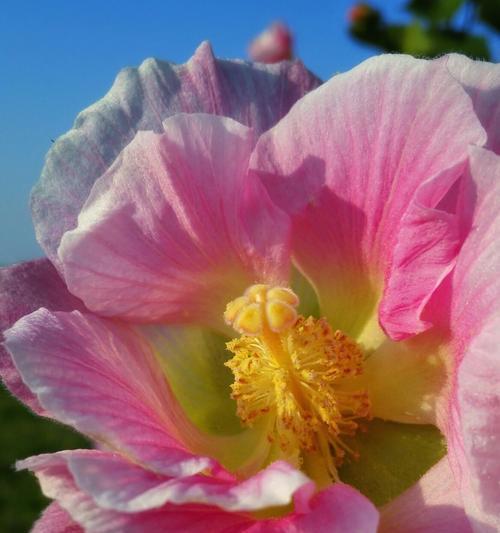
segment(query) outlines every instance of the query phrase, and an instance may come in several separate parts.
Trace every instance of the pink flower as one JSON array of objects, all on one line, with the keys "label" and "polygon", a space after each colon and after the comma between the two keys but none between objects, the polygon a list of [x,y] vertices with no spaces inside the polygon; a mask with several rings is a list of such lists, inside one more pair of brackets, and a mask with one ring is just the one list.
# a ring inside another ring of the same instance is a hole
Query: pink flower
[{"label": "pink flower", "polygon": [[250,43],[249,50],[249,55],[252,60],[264,63],[274,63],[291,59],[293,55],[293,37],[287,26],[280,22],[276,22],[260,34]]},{"label": "pink flower", "polygon": [[54,266],[43,260],[2,270],[1,320],[7,349],[0,359],[5,384],[33,410],[69,424],[95,441],[98,449],[66,451],[29,458],[17,464],[36,473],[44,493],[55,501],[36,524],[35,532],[90,531],[324,531],[361,532],[382,531],[492,531],[499,527],[500,505],[498,315],[498,196],[500,160],[500,69],[453,55],[432,62],[394,55],[375,58],[315,89],[318,81],[297,62],[267,66],[215,60],[205,44],[184,67],[149,61],[136,70],[123,71],[107,97],[81,114],[74,128],[53,146],[32,201],[37,235]]}]

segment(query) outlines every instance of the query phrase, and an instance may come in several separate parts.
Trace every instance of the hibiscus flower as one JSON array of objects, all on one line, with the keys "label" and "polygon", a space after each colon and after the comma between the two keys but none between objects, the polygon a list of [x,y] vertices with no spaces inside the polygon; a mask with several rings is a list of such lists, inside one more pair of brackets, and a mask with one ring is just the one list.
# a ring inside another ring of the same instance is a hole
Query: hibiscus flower
[{"label": "hibiscus flower", "polygon": [[342,531],[492,531],[499,526],[500,507],[498,435],[500,366],[498,362],[498,195],[500,164],[500,68],[453,55],[430,62],[396,55],[374,58],[322,85],[298,62],[263,65],[215,60],[207,44],[184,67],[153,61],[121,73],[109,94],[79,116],[73,129],[54,144],[32,199],[35,228],[49,259],[3,269],[1,323],[6,330],[0,369],[6,386],[35,411],[72,426],[95,442],[95,449],[65,451],[24,459],[17,467],[34,471],[45,494],[53,500],[33,531]]}]

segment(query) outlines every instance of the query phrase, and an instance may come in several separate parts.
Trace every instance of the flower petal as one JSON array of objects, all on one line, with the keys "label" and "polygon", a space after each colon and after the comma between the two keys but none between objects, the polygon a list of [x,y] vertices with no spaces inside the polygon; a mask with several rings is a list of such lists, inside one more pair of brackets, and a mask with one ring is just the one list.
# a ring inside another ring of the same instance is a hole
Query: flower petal
[{"label": "flower petal", "polygon": [[68,467],[55,453],[52,461],[42,460],[37,462],[35,457],[28,460],[40,483],[43,493],[48,497],[56,500],[84,530],[94,533],[143,533],[147,531],[162,531],[204,533],[207,529],[207,523],[217,524],[221,531],[227,530],[229,532],[243,531],[252,522],[250,518],[238,514],[225,512],[219,509],[203,505],[177,505],[167,504],[163,508],[137,513],[122,513],[101,508],[94,502],[92,498],[78,487]]},{"label": "flower petal", "polygon": [[373,416],[386,420],[408,424],[436,424],[436,413],[441,397],[445,393],[447,384],[447,374],[446,361],[449,356],[449,351],[443,344],[443,339],[434,332],[428,332],[401,342],[397,342],[387,339],[366,359],[362,375],[351,380],[349,386],[354,390],[369,390]]},{"label": "flower petal", "polygon": [[414,484],[434,465],[446,454],[446,443],[444,437],[434,425],[423,425],[388,422],[376,418],[364,423],[361,430],[352,438],[347,441],[348,445],[359,454],[359,460],[347,459],[339,469],[339,475],[342,480],[357,489],[376,505],[381,506],[393,500]]},{"label": "flower petal", "polygon": [[439,203],[445,203],[455,192],[453,186],[457,181],[461,185],[460,175],[463,171],[463,165],[458,165],[427,181],[418,188],[408,210],[403,216],[379,309],[380,322],[385,332],[394,340],[401,340],[422,332],[430,328],[433,324],[422,317],[425,308],[435,290],[451,271],[463,240],[461,229],[461,218],[459,214],[439,207]]},{"label": "flower petal", "polygon": [[460,492],[456,484],[447,457],[443,459],[433,467],[414,485],[390,503],[382,507],[379,533],[472,533],[471,524],[463,508],[463,504]]},{"label": "flower petal", "polygon": [[450,72],[463,86],[472,99],[475,112],[488,134],[488,140],[486,147],[498,154],[500,153],[500,65],[481,61],[474,61],[462,55],[452,54],[443,59]]},{"label": "flower petal", "polygon": [[[458,370],[457,399],[460,418],[460,435],[464,448],[464,460],[462,474],[468,478],[463,481],[465,507],[471,510],[480,509],[474,513],[481,520],[500,530],[500,460],[499,456],[500,442],[500,368],[499,364],[500,326],[500,319],[498,317],[485,324],[484,328],[471,343]],[[462,450],[452,447],[455,457],[462,454]]]},{"label": "flower petal", "polygon": [[269,429],[267,420],[256,424],[251,428],[242,427],[241,421],[236,414],[236,403],[231,397],[230,385],[234,379],[232,373],[224,364],[231,356],[225,347],[226,338],[208,329],[190,326],[146,325],[140,327],[140,332],[145,336],[162,368],[176,399],[195,427],[188,431],[183,431],[183,440],[189,449],[199,454],[216,458],[222,465],[241,476],[247,476],[261,469],[268,458],[270,445],[266,436]]},{"label": "flower petal", "polygon": [[83,533],[83,529],[78,524],[73,521],[71,517],[57,502],[52,502],[44,511],[41,517],[34,525],[30,533]]},{"label": "flower petal", "polygon": [[[274,464],[254,478],[238,483],[228,482],[227,487],[231,490],[216,492],[223,485],[215,479],[210,494],[208,478],[204,479],[207,497],[232,508],[241,506],[245,508],[263,504],[265,496],[270,496],[267,503],[288,501],[290,492],[294,492],[295,511],[285,517],[259,520],[238,512],[228,512],[212,505],[184,504],[174,505],[167,503],[156,509],[149,508],[159,504],[162,498],[160,493],[167,488],[167,484],[161,484],[147,473],[139,473],[139,467],[117,463],[110,464],[111,470],[119,476],[102,476],[93,468],[103,466],[102,462],[92,464],[86,459],[104,457],[104,453],[86,450],[60,453],[30,458],[19,464],[20,468],[31,468],[38,477],[45,495],[58,501],[71,515],[74,519],[88,530],[97,533],[105,533],[119,531],[127,533],[149,531],[205,531],[209,522],[213,531],[236,532],[264,532],[339,533],[376,532],[378,522],[378,512],[370,502],[351,487],[338,483],[314,495],[314,489],[304,476],[283,463]],[[281,480],[287,477],[292,481],[297,474],[298,490],[282,484]],[[153,487],[157,486],[127,501],[137,487],[144,489],[149,486]],[[197,499],[203,493],[203,489],[188,488]],[[123,513],[107,507],[126,507],[129,512]],[[136,507],[147,507],[144,511],[132,512]],[[127,471],[134,483],[126,483]],[[176,493],[183,498],[190,493]],[[174,480],[177,485],[182,480]]]},{"label": "flower petal", "polygon": [[[293,217],[293,252],[301,270],[309,277],[319,292],[322,309],[331,322],[353,336],[357,336],[373,313],[396,244],[401,221],[419,186],[437,174],[466,160],[468,144],[484,144],[486,135],[473,110],[471,100],[442,63],[414,59],[407,56],[384,56],[368,60],[348,73],[335,76],[327,83],[300,100],[285,118],[260,138],[251,160],[251,166],[263,180],[273,200]],[[429,276],[431,282],[426,292],[432,292],[436,284],[436,276]]]},{"label": "flower petal", "polygon": [[336,483],[314,495],[307,503],[307,509],[279,519],[273,519],[263,522],[257,523],[251,528],[246,531],[250,533],[285,533],[289,532],[312,533],[376,533],[379,520],[379,513],[371,502],[350,486],[340,483]]},{"label": "flower petal", "polygon": [[254,65],[242,62],[215,59],[208,43],[203,43],[188,63],[179,66],[152,59],[145,61],[140,67],[123,70],[106,96],[78,115],[73,129],[55,142],[48,155],[41,179],[34,189],[32,196],[32,210],[38,239],[50,259],[58,264],[57,250],[63,233],[76,226],[77,217],[95,181],[105,172],[138,131],[146,130],[163,131],[162,124],[165,118],[180,112],[202,112],[228,116],[254,129],[258,133],[266,130],[277,122],[301,96],[318,85],[320,81],[305,69],[299,61],[285,62],[278,65]]},{"label": "flower petal", "polygon": [[500,529],[500,487],[497,482],[500,475],[500,458],[498,452],[500,441],[500,409],[499,331],[498,302],[500,298],[500,281],[497,268],[500,263],[500,248],[498,238],[500,231],[500,157],[489,151],[479,148],[471,148],[470,169],[472,179],[470,195],[476,199],[472,216],[472,228],[460,252],[452,280],[450,321],[455,355],[455,379],[448,411],[451,415],[448,425],[449,451],[454,469],[464,494],[464,503],[468,512],[480,521]]},{"label": "flower petal", "polygon": [[164,320],[182,322],[203,322],[220,326],[225,305],[257,280],[279,283],[287,279],[289,267],[288,218],[271,203],[258,181],[247,177],[248,159],[254,144],[252,131],[229,118],[193,114],[175,116],[165,121],[166,133],[142,132],[131,142],[108,172],[96,184],[79,218],[78,228],[64,234],[59,251],[69,289],[81,297],[90,309],[101,314],[147,322]]},{"label": "flower petal", "polygon": [[177,411],[160,369],[145,341],[128,326],[75,312],[69,313],[52,313],[44,309],[23,318],[5,333],[6,345],[23,379],[36,396],[41,405],[57,419],[72,426],[108,447],[122,451],[149,465],[155,470],[173,475],[191,474],[214,465],[210,459],[193,456],[184,450],[178,440],[179,436],[175,424],[182,428],[182,416]]},{"label": "flower petal", "polygon": [[[451,321],[454,337],[459,348],[465,347],[483,327],[487,319],[494,316],[498,309],[498,299],[500,295],[500,281],[496,267],[500,264],[500,247],[498,241],[498,235],[500,231],[500,157],[488,150],[476,147],[470,147],[470,163],[469,190],[462,210],[470,228],[467,238],[460,252],[452,281],[453,287],[451,309]],[[473,206],[473,213],[467,213]]]},{"label": "flower petal", "polygon": [[231,398],[231,385],[234,379],[232,372],[224,364],[232,355],[226,350],[225,343],[230,339],[208,329],[191,326],[148,325],[139,328],[148,341],[167,378],[169,384],[183,408],[198,427],[211,434],[226,435],[236,434],[242,431],[241,421],[236,414],[236,403]]},{"label": "flower petal", "polygon": [[[19,318],[34,311],[40,307],[45,307],[57,311],[83,310],[84,306],[78,299],[69,293],[63,281],[53,266],[48,260],[43,259],[28,262],[0,269],[0,341],[4,340],[2,332],[12,326]],[[22,380],[10,356],[0,343],[0,375],[3,381],[10,391],[33,410],[40,414],[46,414],[36,398]]]},{"label": "flower petal", "polygon": [[269,507],[284,506],[292,503],[293,494],[302,487],[311,483],[305,475],[284,462],[274,463],[250,478],[242,481],[201,474],[179,478],[165,477],[128,462],[116,454],[93,451],[81,451],[77,450],[37,456],[23,461],[17,465],[22,469],[26,468],[36,471],[48,465],[67,464],[78,487],[91,496],[96,503],[102,508],[125,512],[139,512],[162,507],[166,503],[182,504],[193,503],[212,505],[228,511],[236,512],[261,510]]}]

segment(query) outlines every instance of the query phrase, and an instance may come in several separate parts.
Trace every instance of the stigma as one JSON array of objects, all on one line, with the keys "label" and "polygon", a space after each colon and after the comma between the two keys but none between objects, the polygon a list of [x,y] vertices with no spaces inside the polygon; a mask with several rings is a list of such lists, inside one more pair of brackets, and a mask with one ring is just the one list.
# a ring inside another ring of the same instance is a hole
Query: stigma
[{"label": "stigma", "polygon": [[273,455],[287,460],[300,467],[306,461],[321,461],[333,482],[338,480],[337,470],[348,453],[355,459],[357,454],[346,443],[344,439],[354,435],[359,427],[359,419],[370,419],[370,402],[366,391],[353,391],[351,387],[345,387],[347,381],[363,372],[363,353],[355,342],[341,331],[332,329],[326,319],[300,316],[297,311],[300,298],[289,288],[256,284],[248,288],[244,294],[228,303],[223,319],[241,335],[227,344],[227,348],[234,356],[225,364],[232,370],[234,377],[231,396],[236,402],[237,413],[244,425],[251,427],[256,420],[265,416],[270,420],[268,438],[277,452]]}]

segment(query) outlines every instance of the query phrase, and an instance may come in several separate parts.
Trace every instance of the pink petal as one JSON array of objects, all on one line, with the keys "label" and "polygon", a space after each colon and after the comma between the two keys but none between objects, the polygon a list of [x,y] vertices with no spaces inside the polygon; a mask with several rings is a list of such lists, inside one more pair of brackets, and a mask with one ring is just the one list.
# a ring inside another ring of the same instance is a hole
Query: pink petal
[{"label": "pink petal", "polygon": [[41,179],[33,191],[32,208],[38,239],[50,259],[58,263],[57,251],[63,232],[75,227],[78,214],[97,178],[107,171],[112,163],[137,132],[144,130],[163,131],[163,119],[180,112],[203,112],[228,116],[255,129],[259,133],[274,125],[301,96],[318,85],[320,81],[305,69],[299,61],[270,65],[253,65],[241,62],[215,59],[208,43],[203,43],[188,63],[179,66],[152,59],[145,61],[140,67],[123,70],[106,96],[78,116],[73,129],[56,141],[48,155]]},{"label": "pink petal", "polygon": [[41,517],[34,525],[30,533],[83,533],[83,529],[78,524],[73,521],[71,517],[57,502],[52,502],[44,511]]},{"label": "pink petal", "polygon": [[446,202],[447,193],[453,193],[452,185],[457,182],[463,170],[463,164],[450,169],[427,181],[420,186],[402,219],[379,310],[380,322],[385,331],[392,339],[401,340],[431,328],[432,323],[422,318],[422,314],[434,291],[451,271],[455,263],[455,259],[463,240],[460,215],[440,207],[441,202]]},{"label": "pink petal", "polygon": [[43,492],[47,497],[57,500],[60,506],[66,510],[76,522],[80,524],[85,530],[94,533],[131,533],[158,532],[162,531],[203,533],[207,531],[207,524],[216,524],[220,531],[229,532],[243,531],[251,523],[251,519],[241,515],[222,511],[216,508],[203,505],[184,505],[180,506],[168,504],[159,509],[136,513],[124,513],[100,508],[91,497],[81,490],[76,484],[66,464],[55,454],[52,461],[42,460],[37,463],[36,457],[28,460],[40,483]]},{"label": "pink petal", "polygon": [[500,232],[500,157],[489,151],[479,148],[471,148],[470,165],[471,180],[470,203],[474,205],[471,230],[460,252],[452,280],[450,321],[455,357],[455,375],[449,407],[448,434],[448,445],[454,471],[460,482],[467,512],[480,521],[500,528],[500,488],[498,481],[500,474],[500,420],[499,416],[500,400],[499,337],[498,303],[500,298],[500,281],[497,268],[500,263],[500,247],[498,239]]},{"label": "pink petal", "polygon": [[479,148],[470,148],[470,163],[469,190],[463,211],[468,211],[473,205],[473,213],[465,213],[464,217],[473,219],[468,223],[471,229],[458,257],[453,279],[453,300],[451,306],[451,320],[454,336],[459,348],[463,348],[482,328],[486,320],[497,312],[500,293],[500,284],[496,267],[500,262],[500,248],[498,241],[500,226],[499,205],[498,200],[500,193],[500,157],[490,151]]},{"label": "pink petal", "polygon": [[254,511],[276,506],[283,506],[291,503],[294,493],[302,487],[312,484],[305,475],[284,462],[276,462],[249,479],[241,481],[224,477],[197,475],[176,478],[162,476],[126,461],[118,455],[92,451],[68,451],[34,457],[18,463],[18,468],[26,468],[36,471],[47,466],[66,463],[78,487],[90,496],[100,507],[125,512],[138,512],[161,507],[167,503],[181,504],[196,503],[216,506],[227,511],[239,512],[246,511]]},{"label": "pink petal", "polygon": [[[212,488],[206,476],[192,476],[200,483],[189,486],[188,479],[161,483],[162,476],[154,475],[132,465],[127,465],[116,456],[110,462],[110,454],[85,450],[33,457],[22,462],[17,466],[33,470],[38,477],[45,495],[56,500],[87,530],[98,533],[114,531],[132,532],[155,531],[205,531],[209,523],[212,531],[285,532],[318,533],[334,532],[354,533],[359,532],[368,533],[377,531],[378,512],[368,500],[351,487],[341,484],[336,484],[313,496],[314,489],[305,477],[284,463],[276,463],[253,478],[239,483],[228,482],[225,489],[220,481],[212,478]],[[295,512],[282,518],[259,520],[237,512],[228,512],[215,506],[194,504],[184,505],[161,504],[160,492],[168,488],[169,484],[180,488],[184,482],[188,493],[176,493],[183,499],[202,495],[229,508],[246,508],[267,503],[284,503],[295,492]],[[286,477],[293,482],[288,486],[282,483]],[[128,509],[126,513],[114,510],[118,507]],[[146,488],[144,494],[136,495]],[[142,507],[140,512],[132,512]]]},{"label": "pink petal", "polygon": [[205,115],[184,115],[169,118],[165,123],[166,133],[143,132],[138,134],[107,173],[97,182],[79,218],[78,228],[64,235],[59,251],[70,290],[81,297],[89,308],[101,314],[148,322],[161,320],[221,324],[225,305],[256,281],[282,282],[288,279],[289,258],[288,237],[289,219],[271,203],[258,181],[247,177],[248,159],[254,144],[252,131],[231,119]]},{"label": "pink petal", "polygon": [[500,404],[500,367],[499,362],[500,348],[500,320],[498,316],[485,324],[484,328],[471,343],[464,355],[463,362],[458,369],[457,400],[460,419],[460,441],[452,446],[452,452],[462,464],[462,485],[466,509],[479,520],[500,530]]},{"label": "pink petal", "polygon": [[378,527],[379,513],[373,504],[353,488],[347,485],[337,483],[314,495],[308,503],[308,511],[297,512],[279,519],[273,519],[262,522],[258,522],[247,531],[251,533],[338,533],[375,533]]},{"label": "pink petal", "polygon": [[450,72],[463,86],[472,99],[475,112],[488,134],[487,147],[495,152],[500,154],[500,65],[479,61],[474,61],[464,56],[456,54],[451,54],[444,59]]},{"label": "pink petal", "polygon": [[[4,340],[2,332],[9,328],[21,317],[41,307],[46,307],[53,310],[69,311],[75,309],[83,310],[84,306],[79,300],[69,293],[58,273],[48,260],[43,259],[28,262],[0,269],[0,341]],[[0,376],[9,390],[32,409],[40,414],[46,414],[36,398],[22,380],[10,356],[0,343]]]},{"label": "pink petal", "polygon": [[[260,138],[250,164],[264,182],[273,200],[294,217],[293,251],[300,268],[311,280],[319,292],[323,311],[336,326],[356,336],[372,313],[380,294],[380,286],[387,275],[403,218],[421,184],[467,159],[467,145],[485,143],[486,135],[473,111],[471,100],[442,63],[419,60],[404,56],[382,56],[367,61],[350,72],[334,76],[328,83],[301,99],[279,124]],[[446,268],[438,261],[434,275],[427,274],[425,288],[413,304],[418,306],[433,290]],[[346,309],[357,309],[346,318]]]},{"label": "pink petal", "polygon": [[471,524],[463,508],[462,498],[459,489],[456,484],[447,458],[444,458],[427,472],[422,479],[390,503],[382,508],[379,533],[472,533]]},{"label": "pink petal", "polygon": [[182,438],[187,448],[200,455],[212,457],[233,472],[237,472],[240,477],[254,473],[267,463],[271,444],[266,437],[269,421],[265,420],[258,422],[251,428],[243,428],[230,395],[230,385],[233,381],[233,375],[223,363],[230,357],[225,347],[225,337],[209,329],[188,325],[177,326],[157,324],[141,326],[138,329],[150,345],[178,402],[192,423],[189,428],[183,425]]},{"label": "pink petal", "polygon": [[69,313],[52,313],[44,309],[23,318],[5,333],[6,345],[24,381],[36,396],[42,407],[62,422],[73,426],[93,439],[135,457],[157,471],[177,475],[193,474],[213,465],[212,460],[193,456],[185,451],[177,439],[178,431],[175,425],[181,428],[183,421],[149,346],[145,341],[128,326],[75,312]]}]

